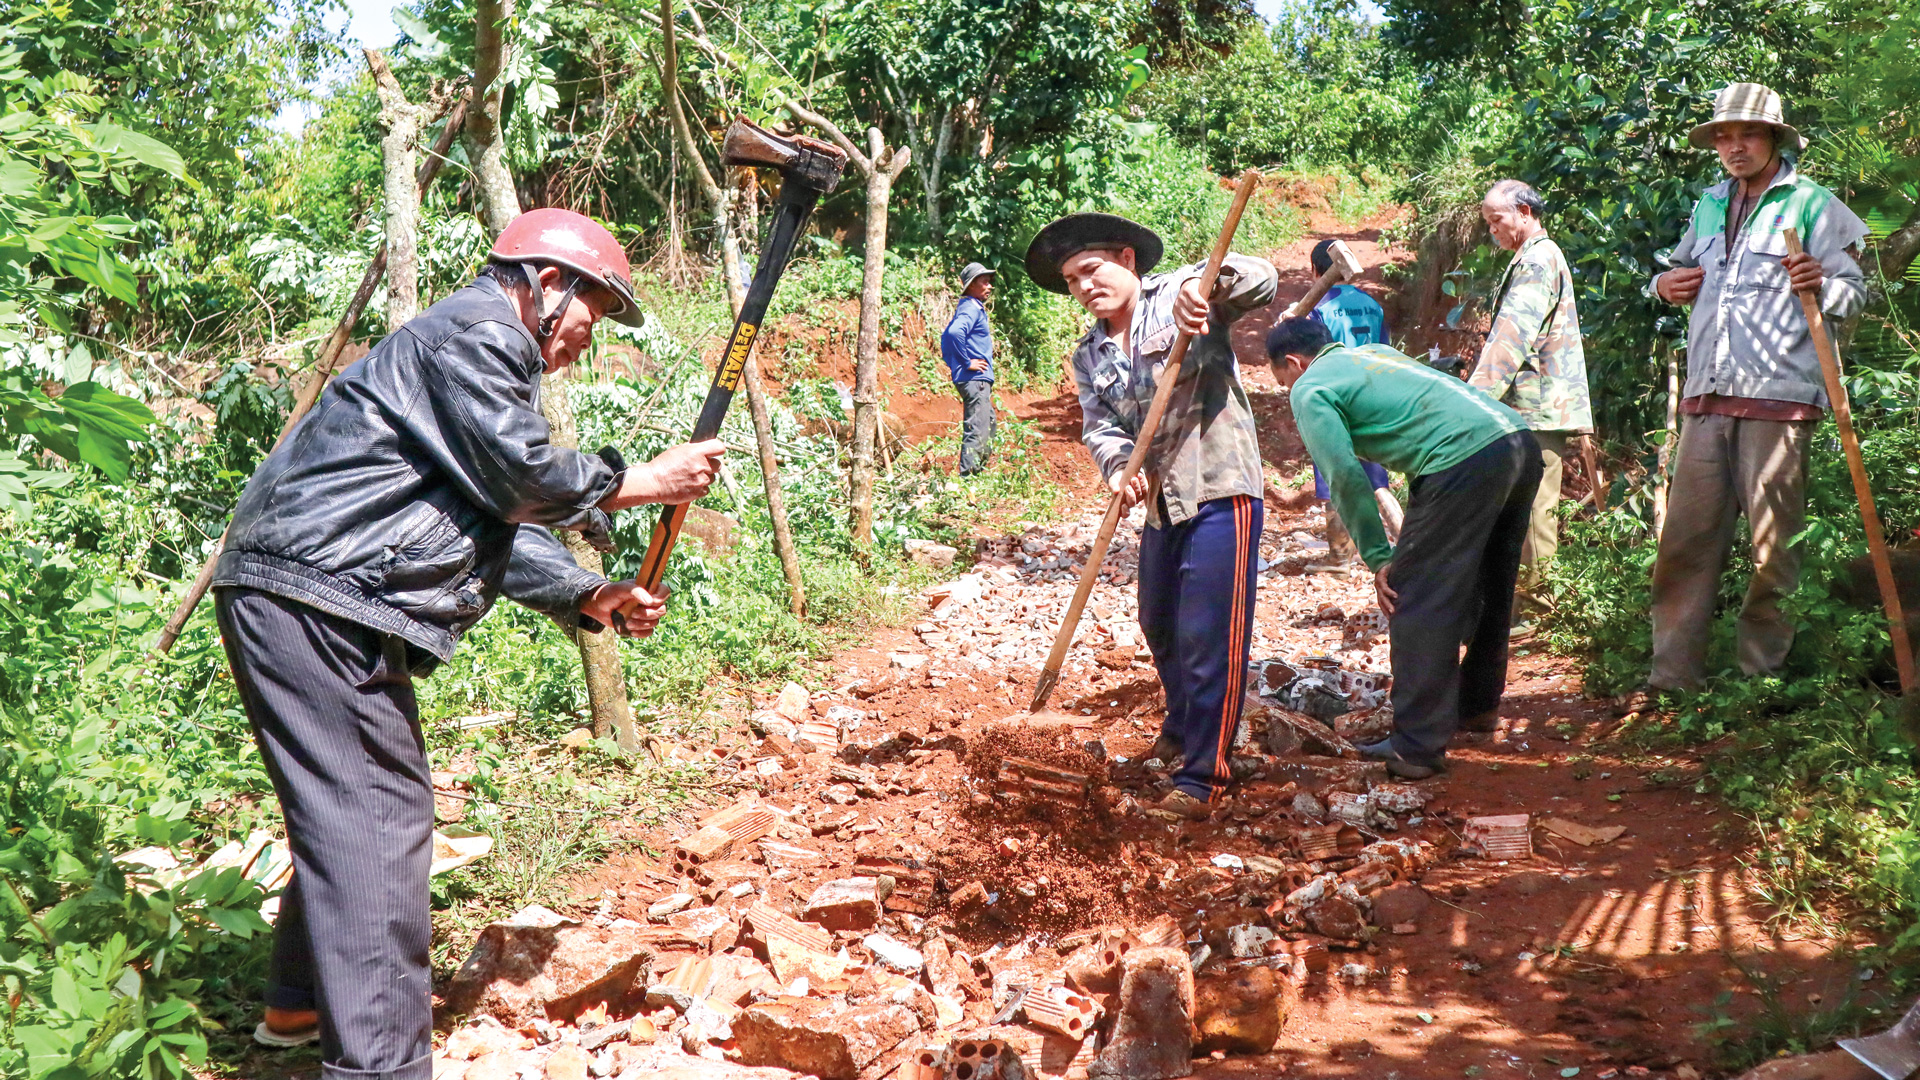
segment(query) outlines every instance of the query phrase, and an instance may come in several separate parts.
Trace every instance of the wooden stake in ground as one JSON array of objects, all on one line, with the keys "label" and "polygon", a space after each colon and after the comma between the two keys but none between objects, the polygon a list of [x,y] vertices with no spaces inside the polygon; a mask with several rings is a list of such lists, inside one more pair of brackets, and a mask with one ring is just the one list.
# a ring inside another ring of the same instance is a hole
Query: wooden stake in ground
[{"label": "wooden stake in ground", "polygon": [[869,151],[865,153],[832,121],[791,100],[785,107],[795,118],[824,132],[847,153],[851,162],[867,181],[863,254],[863,277],[853,393],[853,449],[850,473],[851,533],[855,544],[863,549],[871,547],[876,444],[880,441],[877,360],[890,195],[893,184],[911,161],[911,150],[902,146],[887,147],[879,127],[868,128]]},{"label": "wooden stake in ground", "polygon": [[[1159,376],[1159,382],[1148,413],[1135,436],[1135,444],[1124,467],[1100,529],[1093,542],[1084,571],[1036,687],[1030,710],[1040,712],[1053,690],[1093,586],[1096,581],[1120,517],[1124,494],[1143,464],[1179,375],[1192,335],[1183,331],[1177,336]],[[1250,168],[1242,175],[1220,233],[1199,281],[1200,294],[1209,299],[1247,203],[1259,180],[1259,172]]]},{"label": "wooden stake in ground", "polygon": [[[316,358],[315,373],[296,400],[273,446],[278,447],[314,404],[330,378],[353,330],[385,273],[388,252],[384,241],[372,258],[357,289]],[[168,654],[210,586],[225,539],[225,530],[157,639],[156,652]],[[470,94],[463,94],[453,105],[450,114],[427,159],[419,167],[417,182],[422,192],[431,185],[466,118]]]},{"label": "wooden stake in ground", "polygon": [[[1885,607],[1903,697],[1914,698],[1916,672],[1903,614],[1880,519],[1877,513],[1857,435],[1852,424],[1849,401],[1840,378],[1840,369],[1833,341],[1826,329],[1817,296],[1809,292],[1797,293],[1817,351],[1832,409],[1861,511],[1872,564]],[[1802,254],[1804,250],[1796,229],[1788,228],[1783,232],[1791,254]]]}]

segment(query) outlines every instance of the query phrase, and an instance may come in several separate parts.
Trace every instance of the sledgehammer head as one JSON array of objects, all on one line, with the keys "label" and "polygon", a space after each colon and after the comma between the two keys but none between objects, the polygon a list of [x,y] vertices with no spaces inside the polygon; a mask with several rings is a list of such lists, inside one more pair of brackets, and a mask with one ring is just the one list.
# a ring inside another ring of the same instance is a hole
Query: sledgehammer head
[{"label": "sledgehammer head", "polygon": [[839,182],[847,160],[844,151],[830,143],[797,134],[782,134],[767,130],[739,115],[728,127],[723,144],[721,157],[724,165],[740,167],[764,167],[779,170],[785,182],[797,183],[822,193],[831,191]]},{"label": "sledgehammer head", "polygon": [[1328,249],[1328,254],[1332,260],[1329,270],[1335,275],[1334,280],[1340,282],[1351,281],[1362,274],[1362,266],[1350,248],[1343,240],[1334,239]]}]

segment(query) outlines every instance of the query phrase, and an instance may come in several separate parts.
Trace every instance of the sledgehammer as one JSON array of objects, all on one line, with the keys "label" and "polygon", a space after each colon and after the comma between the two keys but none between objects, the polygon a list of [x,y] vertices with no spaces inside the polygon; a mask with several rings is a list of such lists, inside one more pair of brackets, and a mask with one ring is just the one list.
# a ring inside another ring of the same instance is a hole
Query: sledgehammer
[{"label": "sledgehammer", "polygon": [[1331,242],[1328,252],[1332,261],[1327,271],[1320,275],[1305,296],[1284,311],[1280,318],[1293,318],[1302,316],[1312,311],[1333,285],[1352,280],[1361,274],[1362,268],[1357,258],[1345,242],[1337,239]]},{"label": "sledgehammer", "polygon": [[[771,132],[739,116],[728,128],[720,155],[723,165],[772,168],[781,174],[781,188],[775,219],[762,248],[756,271],[716,370],[690,441],[699,442],[717,437],[756,341],[759,328],[780,279],[790,261],[797,239],[821,197],[836,188],[846,163],[846,154],[834,145],[808,137]],[[663,506],[636,579],[644,589],[656,593],[670,555],[686,520],[687,504]]]}]

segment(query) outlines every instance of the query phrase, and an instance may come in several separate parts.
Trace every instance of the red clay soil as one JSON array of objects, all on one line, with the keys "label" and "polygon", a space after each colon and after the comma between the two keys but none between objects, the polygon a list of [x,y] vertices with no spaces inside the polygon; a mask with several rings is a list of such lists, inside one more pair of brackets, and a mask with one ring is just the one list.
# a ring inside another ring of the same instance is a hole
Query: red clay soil
[{"label": "red clay soil", "polygon": [[[1697,759],[1632,757],[1607,738],[1617,725],[1606,704],[1583,699],[1576,661],[1521,648],[1516,654],[1499,733],[1458,737],[1449,774],[1421,786],[1433,795],[1423,821],[1405,832],[1453,849],[1464,817],[1522,812],[1626,830],[1618,840],[1588,848],[1549,838],[1530,860],[1441,859],[1420,881],[1433,900],[1413,933],[1382,935],[1364,949],[1334,954],[1334,970],[1295,989],[1281,1048],[1271,1055],[1196,1062],[1196,1075],[1210,1078],[1540,1076],[1713,1075],[1712,1050],[1695,1026],[1720,1014],[1751,1017],[1758,1007],[1749,971],[1780,980],[1786,1005],[1843,998],[1856,971],[1828,954],[1842,943],[1776,921],[1750,891],[1743,825],[1711,796],[1696,794]],[[1172,829],[1099,808],[1062,814],[958,811],[967,764],[941,753],[915,773],[910,794],[858,802],[861,825],[815,838],[834,860],[923,846],[952,887],[976,878],[1033,890],[992,920],[950,915],[955,933],[981,946],[1171,913],[1190,922],[1208,916],[1204,898],[1134,887],[1166,861],[1153,853],[1267,853],[1246,822],[1275,788],[1259,781],[1239,789],[1213,822]],[[990,722],[1024,710],[1036,672],[995,670],[949,680],[889,678],[890,653],[926,649],[911,632],[894,628],[817,666],[816,682],[842,687],[857,678],[886,679],[892,686],[860,704],[884,730],[961,734],[975,747]],[[1043,745],[988,748],[989,758],[1015,751],[1099,772],[1079,743],[1097,738],[1110,759],[1142,757],[1157,729],[1164,703],[1150,667],[1066,676],[1051,704],[1084,717],[1085,729]],[[1357,613],[1371,602],[1364,578],[1262,575],[1255,650],[1337,649],[1340,627],[1317,626],[1315,615],[1331,602]],[[1014,398],[1014,411],[1040,425],[1048,453],[1086,511],[1098,505],[1096,478],[1078,444],[1078,408],[1066,387]],[[1269,465],[1292,472],[1304,459],[1256,342],[1265,322],[1255,315],[1235,337]],[[580,878],[574,891],[583,898],[649,879],[654,860],[629,855]],[[1369,268],[1362,284],[1378,288],[1382,265],[1408,256],[1378,246],[1385,213],[1345,236]],[[1306,290],[1306,255],[1318,233],[1274,254],[1284,273],[1277,308]],[[1318,530],[1318,520],[1269,507],[1267,540]],[[645,919],[646,894],[629,891],[614,913]],[[922,397],[901,379],[891,385],[895,405]],[[1337,976],[1351,962],[1372,973],[1358,985]]]}]

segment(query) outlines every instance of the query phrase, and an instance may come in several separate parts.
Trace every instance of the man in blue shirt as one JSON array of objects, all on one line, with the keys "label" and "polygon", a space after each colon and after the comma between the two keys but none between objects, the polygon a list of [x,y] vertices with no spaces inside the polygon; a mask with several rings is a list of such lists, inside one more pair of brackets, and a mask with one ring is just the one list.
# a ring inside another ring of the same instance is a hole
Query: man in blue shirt
[{"label": "man in blue shirt", "polygon": [[[1383,308],[1377,301],[1356,286],[1336,284],[1323,297],[1307,317],[1325,325],[1334,343],[1348,347],[1388,343]],[[1331,490],[1317,463],[1314,467],[1315,497],[1327,504],[1329,553],[1341,569],[1356,552],[1351,535],[1330,500]],[[1390,539],[1397,539],[1404,514],[1389,490],[1390,478],[1386,469],[1372,462],[1361,462],[1374,490],[1376,503]],[[1310,254],[1311,269],[1317,278],[1331,268],[1333,238],[1318,243]]]},{"label": "man in blue shirt", "polygon": [[991,294],[994,271],[976,262],[967,264],[961,273],[962,296],[941,338],[941,350],[952,380],[963,401],[963,433],[960,460],[960,475],[969,476],[981,471],[994,432],[992,342],[985,305]]}]

